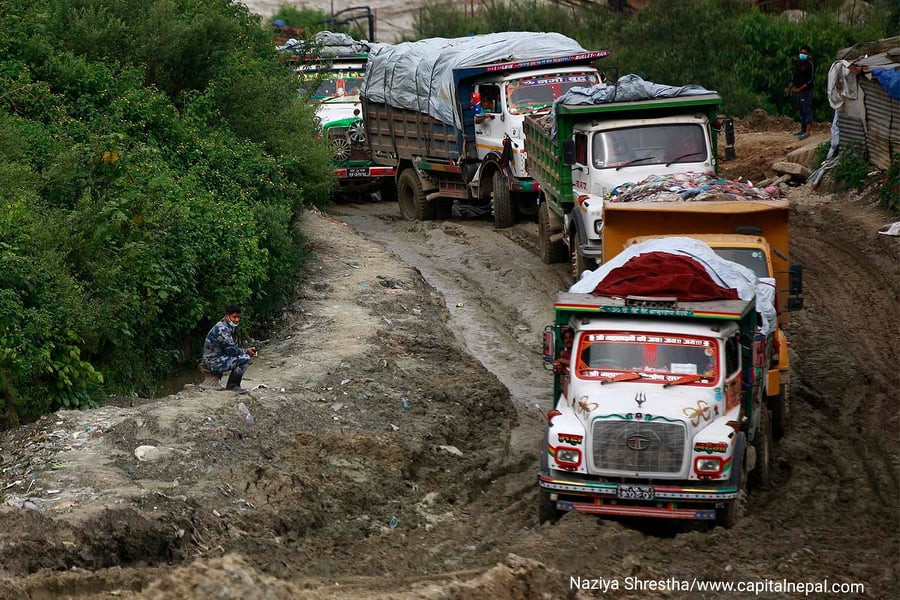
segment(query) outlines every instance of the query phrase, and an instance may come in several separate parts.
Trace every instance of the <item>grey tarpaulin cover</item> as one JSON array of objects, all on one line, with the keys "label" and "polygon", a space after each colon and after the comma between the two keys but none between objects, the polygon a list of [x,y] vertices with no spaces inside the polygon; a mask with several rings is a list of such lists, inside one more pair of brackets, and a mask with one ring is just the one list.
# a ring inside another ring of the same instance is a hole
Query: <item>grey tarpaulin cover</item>
[{"label": "grey tarpaulin cover", "polygon": [[337,57],[364,53],[368,53],[373,45],[366,41],[357,41],[347,34],[337,32],[321,31],[316,33],[313,39],[308,46],[302,41],[292,38],[288,40],[283,46],[278,46],[277,50],[295,52],[301,54],[313,54],[323,57]]},{"label": "grey tarpaulin cover", "polygon": [[371,101],[428,114],[446,124],[460,126],[461,121],[455,110],[453,72],[456,68],[501,62],[555,57],[586,52],[576,41],[558,33],[505,32],[458,38],[434,38],[392,45],[374,44],[371,50],[361,95]]},{"label": "grey tarpaulin cover", "polygon": [[[603,83],[588,88],[582,87],[573,87],[557,99],[554,104],[577,105],[595,105],[619,102],[634,101],[673,97],[712,94],[717,93],[697,85],[673,86],[646,81],[636,74],[629,74],[620,77],[614,85]],[[552,137],[556,137],[556,124],[554,119],[551,131]]]}]

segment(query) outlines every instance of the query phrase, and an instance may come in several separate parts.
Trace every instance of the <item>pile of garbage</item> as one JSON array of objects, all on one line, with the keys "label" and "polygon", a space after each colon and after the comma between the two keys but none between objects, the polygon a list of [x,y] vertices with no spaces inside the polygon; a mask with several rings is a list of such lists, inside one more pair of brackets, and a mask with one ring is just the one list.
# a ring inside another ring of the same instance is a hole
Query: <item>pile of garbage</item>
[{"label": "pile of garbage", "polygon": [[720,178],[714,175],[694,172],[686,172],[677,174],[653,175],[637,183],[624,183],[611,190],[609,201],[614,202],[639,202],[706,201],[753,200],[770,201],[780,198],[780,189],[774,185],[761,189],[748,182]]}]

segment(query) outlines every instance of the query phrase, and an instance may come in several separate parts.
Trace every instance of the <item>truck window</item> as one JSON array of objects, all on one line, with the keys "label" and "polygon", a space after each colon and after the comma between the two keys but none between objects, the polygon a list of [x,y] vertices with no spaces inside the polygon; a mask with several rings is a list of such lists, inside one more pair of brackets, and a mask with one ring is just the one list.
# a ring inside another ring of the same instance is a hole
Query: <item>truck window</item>
[{"label": "truck window", "polygon": [[659,334],[632,332],[611,332],[589,331],[581,335],[577,352],[575,375],[581,379],[607,379],[625,372],[641,373],[641,377],[638,381],[663,383],[679,379],[686,375],[703,375],[702,379],[687,385],[714,386],[718,379],[718,343],[716,339],[674,334]]},{"label": "truck window", "polygon": [[507,81],[505,87],[508,110],[510,114],[528,114],[537,109],[552,105],[555,99],[574,87],[590,87],[600,82],[597,74],[593,72],[584,73],[570,73],[555,75],[546,75],[527,77]]},{"label": "truck window", "polygon": [[686,123],[625,128],[597,132],[594,136],[592,145],[593,167],[599,169],[620,167],[632,162],[642,165],[706,162],[709,156],[704,128],[697,124]]},{"label": "truck window", "polygon": [[726,357],[726,376],[730,377],[735,374],[740,367],[740,346],[737,337],[732,337],[727,340],[725,345]]},{"label": "truck window", "polygon": [[587,135],[578,133],[574,135],[575,147],[575,160],[577,164],[587,165]]},{"label": "truck window", "polygon": [[763,251],[758,248],[721,247],[712,249],[723,259],[738,263],[752,270],[757,277],[773,277],[769,272],[769,266]]}]

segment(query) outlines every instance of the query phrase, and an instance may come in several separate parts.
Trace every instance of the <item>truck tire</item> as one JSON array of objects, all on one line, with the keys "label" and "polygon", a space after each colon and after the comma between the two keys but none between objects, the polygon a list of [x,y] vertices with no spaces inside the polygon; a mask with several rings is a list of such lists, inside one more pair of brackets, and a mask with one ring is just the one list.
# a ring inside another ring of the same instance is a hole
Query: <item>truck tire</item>
[{"label": "truck tire", "polygon": [[380,189],[382,201],[389,202],[394,202],[398,200],[397,181],[393,178],[384,178],[381,185]]},{"label": "truck tire", "polygon": [[551,492],[541,487],[538,491],[539,495],[538,504],[538,519],[540,524],[547,522],[554,523],[560,519],[564,512],[557,509],[556,502],[551,499]]},{"label": "truck tire", "polygon": [[405,219],[422,221],[433,220],[435,215],[435,206],[426,199],[419,179],[413,169],[405,169],[399,177],[397,184],[397,196],[401,214]]},{"label": "truck tire", "polygon": [[547,202],[541,202],[538,209],[539,233],[539,247],[541,259],[547,264],[559,263],[566,261],[566,247],[562,240],[551,242],[549,238],[554,233],[550,229],[550,210]]},{"label": "truck tire", "polygon": [[571,261],[573,276],[576,283],[580,278],[582,273],[586,270],[593,270],[597,268],[596,260],[585,256],[580,252],[577,232],[573,232],[571,237],[569,249],[571,253]]},{"label": "truck tire", "polygon": [[767,404],[771,412],[773,440],[778,441],[782,439],[787,428],[788,424],[789,410],[787,392],[787,385],[782,383],[779,388],[779,394],[767,397]]},{"label": "truck tire", "polygon": [[494,221],[494,227],[500,229],[512,226],[515,222],[515,213],[509,189],[507,188],[504,176],[500,173],[496,173],[492,179],[493,187],[493,194],[492,205]]},{"label": "truck tire", "polygon": [[759,430],[754,439],[753,445],[756,450],[756,463],[754,469],[750,473],[750,484],[756,489],[768,489],[770,485],[770,468],[772,460],[772,446],[773,442],[772,423],[770,412],[767,408],[762,408],[760,419]]},{"label": "truck tire", "polygon": [[716,525],[727,529],[731,529],[739,522],[743,515],[746,502],[747,474],[746,467],[747,461],[745,456],[741,466],[741,474],[737,498],[726,503],[724,507],[716,509]]}]

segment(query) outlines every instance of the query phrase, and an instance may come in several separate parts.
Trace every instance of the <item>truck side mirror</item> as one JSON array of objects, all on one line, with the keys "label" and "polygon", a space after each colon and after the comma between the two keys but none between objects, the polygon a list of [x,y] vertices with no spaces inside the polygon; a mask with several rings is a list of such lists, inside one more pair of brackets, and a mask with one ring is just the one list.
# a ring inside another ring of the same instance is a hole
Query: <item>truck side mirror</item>
[{"label": "truck side mirror", "polygon": [[575,164],[575,159],[576,153],[574,140],[564,140],[563,143],[563,163],[568,166]]},{"label": "truck side mirror", "polygon": [[557,343],[556,337],[558,329],[551,325],[546,327],[545,327],[543,339],[543,361],[545,365],[545,368],[551,368],[555,358]]}]

